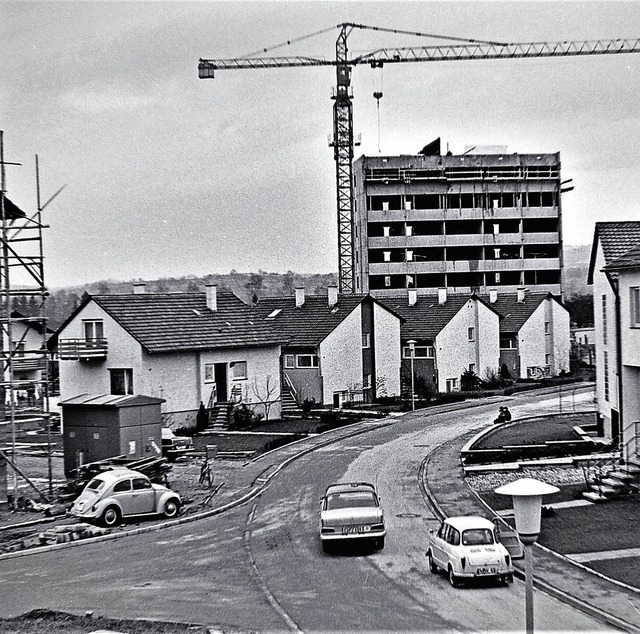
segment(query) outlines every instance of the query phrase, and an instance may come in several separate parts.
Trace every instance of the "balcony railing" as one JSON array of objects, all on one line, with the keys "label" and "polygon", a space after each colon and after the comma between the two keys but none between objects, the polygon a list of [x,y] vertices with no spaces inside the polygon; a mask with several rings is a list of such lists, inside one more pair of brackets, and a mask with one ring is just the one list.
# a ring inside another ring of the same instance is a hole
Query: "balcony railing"
[{"label": "balcony railing", "polygon": [[44,357],[33,357],[13,357],[11,361],[13,370],[22,372],[44,370],[46,362]]},{"label": "balcony railing", "polygon": [[107,339],[60,339],[58,342],[58,353],[59,359],[64,360],[95,359],[101,359],[106,357],[108,352]]}]

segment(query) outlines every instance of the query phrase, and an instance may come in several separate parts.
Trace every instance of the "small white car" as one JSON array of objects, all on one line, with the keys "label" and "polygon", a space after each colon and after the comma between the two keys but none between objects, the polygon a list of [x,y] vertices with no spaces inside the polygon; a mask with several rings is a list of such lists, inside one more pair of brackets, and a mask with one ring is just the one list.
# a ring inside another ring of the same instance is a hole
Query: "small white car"
[{"label": "small white car", "polygon": [[377,550],[384,548],[386,532],[383,511],[375,488],[372,484],[364,482],[334,484],[328,486],[324,495],[321,499],[320,526],[320,536],[324,552],[330,552],[334,545],[349,543],[369,543]]},{"label": "small white car", "polygon": [[479,516],[459,516],[446,519],[437,532],[430,530],[429,546],[425,554],[428,558],[430,571],[435,574],[441,569],[447,573],[452,586],[457,587],[464,580],[491,577],[498,579],[505,583],[512,583],[514,571],[511,556],[503,544],[499,542],[497,528],[491,521]]},{"label": "small white car", "polygon": [[183,436],[176,436],[172,430],[167,427],[162,427],[162,455],[170,461],[173,461],[177,458],[193,450],[194,446],[193,440],[191,437]]},{"label": "small white car", "polygon": [[96,475],[85,487],[81,494],[74,502],[69,512],[72,516],[85,520],[99,522],[108,527],[116,526],[123,518],[135,516],[156,515],[163,515],[167,518],[172,518],[178,515],[181,507],[181,500],[179,494],[163,486],[151,482],[147,476],[139,472],[125,468],[116,468]]}]

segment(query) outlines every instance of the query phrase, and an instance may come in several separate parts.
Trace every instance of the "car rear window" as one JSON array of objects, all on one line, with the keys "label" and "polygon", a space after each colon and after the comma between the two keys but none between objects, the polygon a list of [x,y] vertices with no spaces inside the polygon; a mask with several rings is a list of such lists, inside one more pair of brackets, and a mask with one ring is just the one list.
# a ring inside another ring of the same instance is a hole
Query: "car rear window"
[{"label": "car rear window", "polygon": [[365,491],[363,492],[347,492],[331,494],[327,497],[327,509],[332,510],[345,508],[362,507],[377,507],[377,500],[375,494]]},{"label": "car rear window", "polygon": [[462,541],[463,545],[481,545],[492,544],[494,543],[492,530],[488,529],[468,529],[463,532]]},{"label": "car rear window", "polygon": [[97,491],[99,491],[104,485],[104,481],[100,479],[96,478],[94,478],[88,483],[86,488],[90,490]]}]

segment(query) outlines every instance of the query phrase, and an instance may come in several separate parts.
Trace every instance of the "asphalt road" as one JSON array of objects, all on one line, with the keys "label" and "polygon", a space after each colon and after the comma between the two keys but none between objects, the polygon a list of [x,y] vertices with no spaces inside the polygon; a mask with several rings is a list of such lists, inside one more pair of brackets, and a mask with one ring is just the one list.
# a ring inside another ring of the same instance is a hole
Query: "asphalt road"
[{"label": "asphalt road", "polygon": [[[126,618],[143,618],[208,624],[213,627],[253,630],[351,631],[412,630],[465,631],[516,631],[524,629],[524,585],[517,581],[509,587],[489,584],[453,590],[444,577],[429,574],[424,553],[429,528],[437,526],[437,521],[424,500],[418,484],[421,463],[431,449],[456,435],[485,426],[495,416],[496,404],[434,415],[415,412],[386,427],[374,423],[370,432],[321,448],[295,461],[274,478],[259,498],[222,515],[153,533],[0,562],[0,616],[9,617],[40,607]],[[329,556],[322,553],[318,536],[319,499],[326,485],[336,480],[368,480],[377,483],[387,518],[388,534],[385,550],[375,553],[347,553]],[[536,593],[536,630],[541,631],[603,631],[601,623],[541,593]],[[557,410],[558,396],[517,398],[508,404],[515,418]]]}]

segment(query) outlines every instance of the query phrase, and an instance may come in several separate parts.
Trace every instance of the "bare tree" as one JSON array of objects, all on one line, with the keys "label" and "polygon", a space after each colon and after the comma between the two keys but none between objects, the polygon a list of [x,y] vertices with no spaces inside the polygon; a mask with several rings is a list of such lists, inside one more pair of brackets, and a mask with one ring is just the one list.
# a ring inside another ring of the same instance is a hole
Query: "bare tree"
[{"label": "bare tree", "polygon": [[261,404],[264,410],[265,417],[265,421],[269,421],[269,416],[270,410],[273,405],[278,399],[271,398],[276,394],[278,389],[276,385],[272,383],[272,375],[266,375],[265,381],[261,387],[258,383],[257,377],[254,377],[252,385],[252,391],[257,400],[257,402]]}]

